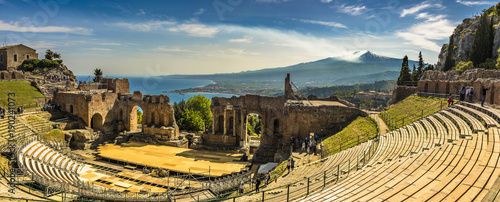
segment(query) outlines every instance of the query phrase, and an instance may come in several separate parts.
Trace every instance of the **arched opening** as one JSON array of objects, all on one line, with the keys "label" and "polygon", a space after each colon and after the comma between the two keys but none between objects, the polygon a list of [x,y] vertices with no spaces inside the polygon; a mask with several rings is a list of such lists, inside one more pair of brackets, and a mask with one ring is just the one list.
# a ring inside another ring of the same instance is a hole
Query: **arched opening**
[{"label": "arched opening", "polygon": [[[146,118],[142,109],[138,106],[135,106],[131,108],[131,111],[129,115],[129,129],[127,130],[133,131],[142,130],[142,126],[144,123],[145,118]],[[123,118],[122,120],[124,120]]]},{"label": "arched opening", "polygon": [[262,119],[260,115],[255,113],[249,113],[247,117],[247,135],[252,136],[261,136],[262,132]]},{"label": "arched opening", "polygon": [[424,93],[425,91],[426,93],[429,92],[428,89],[428,83],[425,83],[424,89]]},{"label": "arched opening", "polygon": [[103,120],[102,116],[98,113],[97,113],[93,115],[91,119],[91,128],[95,130],[95,131],[102,130]]},{"label": "arched opening", "polygon": [[70,107],[69,112],[72,113],[73,113],[73,105],[70,105]]},{"label": "arched opening", "polygon": [[446,85],[446,92],[445,90],[446,94],[446,95],[450,94],[450,85],[448,82]]},{"label": "arched opening", "polygon": [[224,132],[224,116],[222,115],[218,117],[217,122],[217,128],[216,132],[220,134],[223,134]]},{"label": "arched opening", "polygon": [[234,117],[230,117],[229,120],[227,134],[232,135],[233,135],[234,125]]},{"label": "arched opening", "polygon": [[16,79],[16,76],[14,72],[12,74],[12,79]]},{"label": "arched opening", "polygon": [[435,85],[434,93],[439,93],[439,85],[437,82]]},{"label": "arched opening", "polygon": [[30,55],[28,55],[30,54],[26,55],[26,59],[30,59]]},{"label": "arched opening", "polygon": [[273,132],[275,134],[279,134],[280,133],[279,126],[279,120],[277,119],[275,119],[274,122],[273,126],[274,125],[273,129],[274,127]]}]

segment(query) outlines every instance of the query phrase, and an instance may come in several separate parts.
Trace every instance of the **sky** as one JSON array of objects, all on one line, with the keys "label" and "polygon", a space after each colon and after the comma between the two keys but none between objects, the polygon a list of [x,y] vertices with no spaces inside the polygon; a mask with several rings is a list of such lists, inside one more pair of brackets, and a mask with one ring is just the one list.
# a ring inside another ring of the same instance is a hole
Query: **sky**
[{"label": "sky", "polygon": [[92,75],[95,68],[101,68],[105,75],[146,76],[181,74],[196,74],[227,73],[287,66],[332,57],[340,57],[350,60],[354,51],[370,51],[379,55],[398,58],[408,55],[410,59],[417,60],[420,50],[426,63],[436,64],[442,44],[448,43],[449,37],[455,28],[463,19],[472,17],[498,2],[479,0],[433,0],[423,1],[407,0],[371,1],[350,0],[337,1],[331,0],[154,0],[140,1],[118,0],[112,1],[41,0],[0,0],[0,38],[2,44],[12,45],[21,43],[37,49],[41,60],[47,49],[60,53],[65,64],[77,75]]}]

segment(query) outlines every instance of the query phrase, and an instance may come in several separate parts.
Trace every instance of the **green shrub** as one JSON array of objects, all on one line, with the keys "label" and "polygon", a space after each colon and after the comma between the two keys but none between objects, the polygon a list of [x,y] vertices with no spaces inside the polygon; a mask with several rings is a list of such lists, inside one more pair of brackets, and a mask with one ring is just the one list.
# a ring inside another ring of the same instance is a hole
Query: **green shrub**
[{"label": "green shrub", "polygon": [[44,68],[43,71],[46,72],[50,69],[47,68]]},{"label": "green shrub", "polygon": [[35,75],[39,75],[40,73],[41,72],[37,69],[35,69],[35,70],[31,72]]},{"label": "green shrub", "polygon": [[471,61],[466,62],[462,61],[455,67],[453,68],[460,74],[461,74],[467,70],[472,69],[473,67],[473,62]]},{"label": "green shrub", "polygon": [[37,67],[42,68],[51,68],[59,66],[59,63],[57,61],[45,59],[43,59],[38,63]]},{"label": "green shrub", "polygon": [[63,63],[63,60],[53,60],[56,61],[59,65]]},{"label": "green shrub", "polygon": [[27,70],[32,70],[39,64],[40,60],[38,59],[26,59],[25,61],[24,59],[22,66]]}]

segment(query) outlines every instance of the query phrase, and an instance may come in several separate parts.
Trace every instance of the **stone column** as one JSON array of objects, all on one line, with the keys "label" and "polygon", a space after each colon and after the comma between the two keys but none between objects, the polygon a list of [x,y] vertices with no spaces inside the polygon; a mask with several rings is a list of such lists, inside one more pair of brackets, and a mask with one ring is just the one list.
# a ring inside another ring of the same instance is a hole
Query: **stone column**
[{"label": "stone column", "polygon": [[223,126],[223,134],[226,135],[227,135],[227,119],[226,121],[227,117],[227,108],[224,108],[223,121],[224,121]]}]

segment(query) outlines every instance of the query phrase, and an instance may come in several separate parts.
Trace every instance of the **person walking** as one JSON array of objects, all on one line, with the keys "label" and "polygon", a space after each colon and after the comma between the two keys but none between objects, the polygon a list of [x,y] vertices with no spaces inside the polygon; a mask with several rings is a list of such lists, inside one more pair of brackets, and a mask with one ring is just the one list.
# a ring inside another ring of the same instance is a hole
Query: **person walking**
[{"label": "person walking", "polygon": [[295,162],[293,158],[291,158],[291,168],[292,172],[294,168],[294,162]]},{"label": "person walking", "polygon": [[465,86],[462,86],[460,90],[460,101],[464,101],[465,99],[466,90]]},{"label": "person walking", "polygon": [[266,171],[265,182],[265,186],[267,186],[270,178],[270,174],[267,172]]},{"label": "person walking", "polygon": [[484,104],[486,95],[486,91],[490,89],[489,87],[487,88],[486,89],[483,85],[482,88],[482,96],[481,103],[481,107],[484,107]]},{"label": "person walking", "polygon": [[256,187],[256,192],[259,192],[259,187],[261,182],[258,176],[255,181]]},{"label": "person walking", "polygon": [[287,167],[288,173],[287,174],[291,173],[290,172],[291,164],[290,158],[288,161],[287,159]]}]

